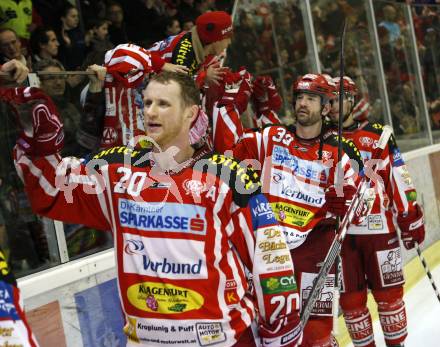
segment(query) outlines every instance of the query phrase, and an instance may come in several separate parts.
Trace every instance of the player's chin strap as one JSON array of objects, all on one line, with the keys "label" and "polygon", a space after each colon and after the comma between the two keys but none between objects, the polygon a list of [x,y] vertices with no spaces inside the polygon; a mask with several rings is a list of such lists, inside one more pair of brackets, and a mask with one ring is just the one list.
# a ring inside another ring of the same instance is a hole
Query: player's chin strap
[{"label": "player's chin strap", "polygon": [[[340,37],[340,71],[339,96],[338,94],[339,102],[338,133],[338,151],[337,155],[336,184],[343,184],[343,180],[341,160],[342,154],[342,129],[344,118],[344,85],[343,81],[344,73],[344,46],[346,27],[346,20],[344,19],[343,25]],[[332,315],[333,319],[332,330],[333,335],[338,335],[338,328],[339,302],[340,292],[340,269],[342,265],[340,254],[338,254],[336,258],[335,265],[334,288],[334,293],[332,303]],[[339,228],[340,224],[340,217],[338,216],[336,220],[336,232]]]},{"label": "player's chin strap", "polygon": [[[370,183],[369,177],[377,177],[376,169],[378,162],[375,160],[371,166],[366,163],[365,168],[366,173],[361,179],[351,203],[346,213],[339,226],[339,228],[329,249],[319,272],[315,280],[309,295],[306,299],[306,302],[301,312],[301,320],[302,326],[305,326],[324,285],[328,275],[334,263],[336,258],[340,253],[345,236],[349,226],[355,217],[359,218],[369,213],[369,208],[365,208],[368,203],[366,197],[369,191]],[[392,134],[392,128],[386,124],[383,128],[382,133],[372,157],[377,159],[387,145],[389,139]]]}]

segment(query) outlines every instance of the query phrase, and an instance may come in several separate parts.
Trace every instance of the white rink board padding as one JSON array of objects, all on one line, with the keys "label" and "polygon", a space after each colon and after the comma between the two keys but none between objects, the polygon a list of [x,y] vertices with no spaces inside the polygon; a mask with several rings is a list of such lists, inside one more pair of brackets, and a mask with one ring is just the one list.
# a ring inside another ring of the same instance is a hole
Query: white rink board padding
[{"label": "white rink board padding", "polygon": [[[438,318],[440,315],[440,304],[418,258],[413,258],[404,268],[405,276],[407,280],[405,287],[405,299],[408,321],[408,336],[405,342],[405,347],[439,347],[440,333]],[[439,287],[440,281],[440,240],[423,252],[424,256],[433,276],[435,282]],[[386,347],[377,314],[376,305],[370,293],[368,300],[368,306],[372,315],[375,338],[376,347]],[[341,315],[338,322],[340,334],[338,338],[341,347],[353,347]]]}]

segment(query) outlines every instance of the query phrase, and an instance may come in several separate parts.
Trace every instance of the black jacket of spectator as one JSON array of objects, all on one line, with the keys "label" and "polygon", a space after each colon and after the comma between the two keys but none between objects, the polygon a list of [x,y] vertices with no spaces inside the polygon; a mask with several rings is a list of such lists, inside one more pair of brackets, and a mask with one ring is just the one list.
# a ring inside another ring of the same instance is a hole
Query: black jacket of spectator
[{"label": "black jacket of spectator", "polygon": [[58,39],[60,43],[59,52],[59,57],[66,70],[75,70],[82,65],[84,59],[86,55],[86,47],[84,37],[84,35],[79,27],[69,30],[65,31],[69,38],[71,42],[70,46],[66,45],[60,33],[58,35]]},{"label": "black jacket of spectator", "polygon": [[130,42],[129,41],[125,24],[124,22],[120,28],[116,27],[112,25],[109,26],[109,31],[108,29],[109,34],[109,38],[112,43],[116,46],[120,44],[126,43]]}]

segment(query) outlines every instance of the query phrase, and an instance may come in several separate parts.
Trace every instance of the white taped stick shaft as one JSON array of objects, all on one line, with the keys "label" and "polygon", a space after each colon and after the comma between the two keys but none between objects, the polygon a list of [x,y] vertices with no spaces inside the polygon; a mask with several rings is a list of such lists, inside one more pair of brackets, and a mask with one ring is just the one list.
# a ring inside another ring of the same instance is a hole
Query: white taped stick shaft
[{"label": "white taped stick shaft", "polygon": [[378,142],[377,148],[379,148],[383,150],[386,146],[393,132],[393,130],[390,125],[385,125],[383,128],[381,136]]}]

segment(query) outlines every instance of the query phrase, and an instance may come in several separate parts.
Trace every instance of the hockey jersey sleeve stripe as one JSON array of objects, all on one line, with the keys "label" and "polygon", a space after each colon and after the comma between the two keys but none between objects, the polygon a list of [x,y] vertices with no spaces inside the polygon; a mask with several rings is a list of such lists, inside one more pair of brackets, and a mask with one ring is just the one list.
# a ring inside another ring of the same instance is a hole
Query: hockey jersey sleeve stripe
[{"label": "hockey jersey sleeve stripe", "polygon": [[55,155],[50,155],[46,157],[47,162],[51,165],[54,170],[56,170],[59,162],[61,161],[61,157],[57,154],[53,154]]},{"label": "hockey jersey sleeve stripe", "polygon": [[108,189],[106,189],[108,205],[111,218],[111,222],[110,225],[112,225],[114,229],[117,224],[116,225],[116,221],[114,213],[113,203],[111,189],[109,189],[111,186],[110,178],[109,177],[108,166],[102,166],[101,171],[105,181],[105,184]]},{"label": "hockey jersey sleeve stripe", "polygon": [[281,122],[277,114],[271,110],[270,111],[264,114],[263,114],[259,120],[261,123],[261,127],[264,127],[268,125],[281,124]]},{"label": "hockey jersey sleeve stripe", "polygon": [[[123,96],[125,92],[125,96],[127,92],[122,89],[119,93],[119,97],[117,103],[117,113],[119,120],[119,124],[121,128],[121,136],[124,138],[122,139],[126,138],[125,129],[126,131],[126,123],[124,118],[126,114],[125,109],[126,111],[126,107],[125,103],[127,98],[128,100],[128,95],[125,99]],[[123,143],[122,141],[119,142]]]},{"label": "hockey jersey sleeve stripe", "polygon": [[58,156],[43,157],[35,158],[27,157],[17,145],[14,149],[14,162],[16,169],[24,183],[28,198],[35,213],[57,220],[62,220],[71,223],[85,224],[101,230],[108,230],[110,227],[106,205],[104,201],[99,201],[103,187],[95,176],[85,174],[86,168],[77,158],[69,157],[64,159],[54,168]]},{"label": "hockey jersey sleeve stripe", "polygon": [[132,76],[128,78],[128,82],[131,83],[132,83],[140,78],[144,75],[144,72],[141,71]]},{"label": "hockey jersey sleeve stripe", "polygon": [[148,51],[142,52],[143,48],[133,45],[123,45],[125,44],[117,46],[113,51],[110,51],[108,56],[106,56],[105,62],[107,66],[112,66],[118,63],[126,62],[140,69],[144,69],[144,66],[151,66],[151,58],[147,52]]},{"label": "hockey jersey sleeve stripe", "polygon": [[219,109],[219,110],[222,116],[222,118],[224,122],[228,128],[229,132],[232,134],[234,141],[234,143],[237,143],[241,135],[242,131],[240,131],[240,134],[238,134],[239,130],[236,126],[228,113],[224,107],[223,107]]},{"label": "hockey jersey sleeve stripe", "polygon": [[[115,66],[115,65],[119,64],[124,67],[126,68],[129,67],[124,64],[129,64],[133,67],[140,70],[143,69],[143,65],[140,62],[133,58],[129,56],[124,56],[120,57],[112,58],[108,64],[106,65],[109,67]],[[123,69],[124,71],[128,69]]]},{"label": "hockey jersey sleeve stripe", "polygon": [[247,221],[242,213],[241,212],[238,216],[239,226],[245,238],[248,252],[249,256],[254,254],[255,244],[255,238],[253,233],[250,229]]},{"label": "hockey jersey sleeve stripe", "polygon": [[[214,263],[214,267],[218,270],[219,278],[219,284],[217,290],[217,296],[221,312],[225,313],[228,312],[228,309],[224,293],[224,289],[226,288],[226,274],[221,269],[219,264],[222,258],[221,252],[223,232],[219,232],[215,233],[214,256],[215,258]],[[223,182],[219,188],[219,192],[217,200],[213,208],[213,214],[212,214],[214,225],[215,230],[221,230],[222,222],[219,214],[224,205],[225,197],[229,194],[229,190]],[[229,324],[229,317],[223,316],[224,319],[227,325]],[[231,332],[230,325],[227,330]]]},{"label": "hockey jersey sleeve stripe", "polygon": [[56,188],[52,185],[49,182],[43,174],[42,170],[41,170],[30,161],[27,157],[23,155],[18,161],[19,166],[17,166],[17,169],[20,170],[23,176],[23,167],[22,165],[27,168],[32,175],[37,179],[40,186],[48,196],[54,197],[59,193],[59,189]]},{"label": "hockey jersey sleeve stripe", "polygon": [[[272,128],[268,127],[263,129],[263,134],[262,138],[263,142],[263,147],[264,153],[267,153],[268,151],[268,143],[270,135],[269,136],[270,130]],[[260,149],[261,147],[260,142],[261,144],[261,135],[259,134],[257,135],[260,135],[260,140],[258,144],[258,148]],[[261,155],[260,150],[259,151],[259,158],[266,155]]]},{"label": "hockey jersey sleeve stripe", "polygon": [[128,52],[132,52],[136,57],[137,55],[139,56],[146,62],[151,66],[151,58],[149,54],[147,54],[148,50],[147,52],[144,48],[134,45],[131,45],[123,48]]},{"label": "hockey jersey sleeve stripe", "polygon": [[172,57],[172,52],[168,53],[166,53],[162,55],[162,57],[164,60],[169,59]]},{"label": "hockey jersey sleeve stripe", "polygon": [[105,196],[102,194],[97,194],[99,205],[103,214],[109,225],[112,225],[109,214],[110,209],[109,208],[105,199]]},{"label": "hockey jersey sleeve stripe", "polygon": [[[241,298],[245,298],[245,289],[242,283],[245,283],[246,279],[244,274],[244,270],[241,266],[241,262],[236,252],[229,252],[227,256],[229,264],[236,264],[237,266],[232,267],[233,280],[237,283],[236,292],[237,296]],[[241,318],[245,325],[246,326],[250,326],[253,318],[253,314],[251,317],[251,312],[253,312],[253,307],[249,312],[247,305],[241,301],[241,305],[237,307],[241,314]]]},{"label": "hockey jersey sleeve stripe", "polygon": [[[129,137],[133,137],[134,133],[134,125],[133,120],[138,118],[137,117],[136,112],[133,112],[133,102],[132,104],[133,96],[133,90],[128,88],[127,93],[128,98],[127,98],[129,118],[128,121],[130,132],[132,135]],[[128,80],[131,81],[131,79]]]}]

